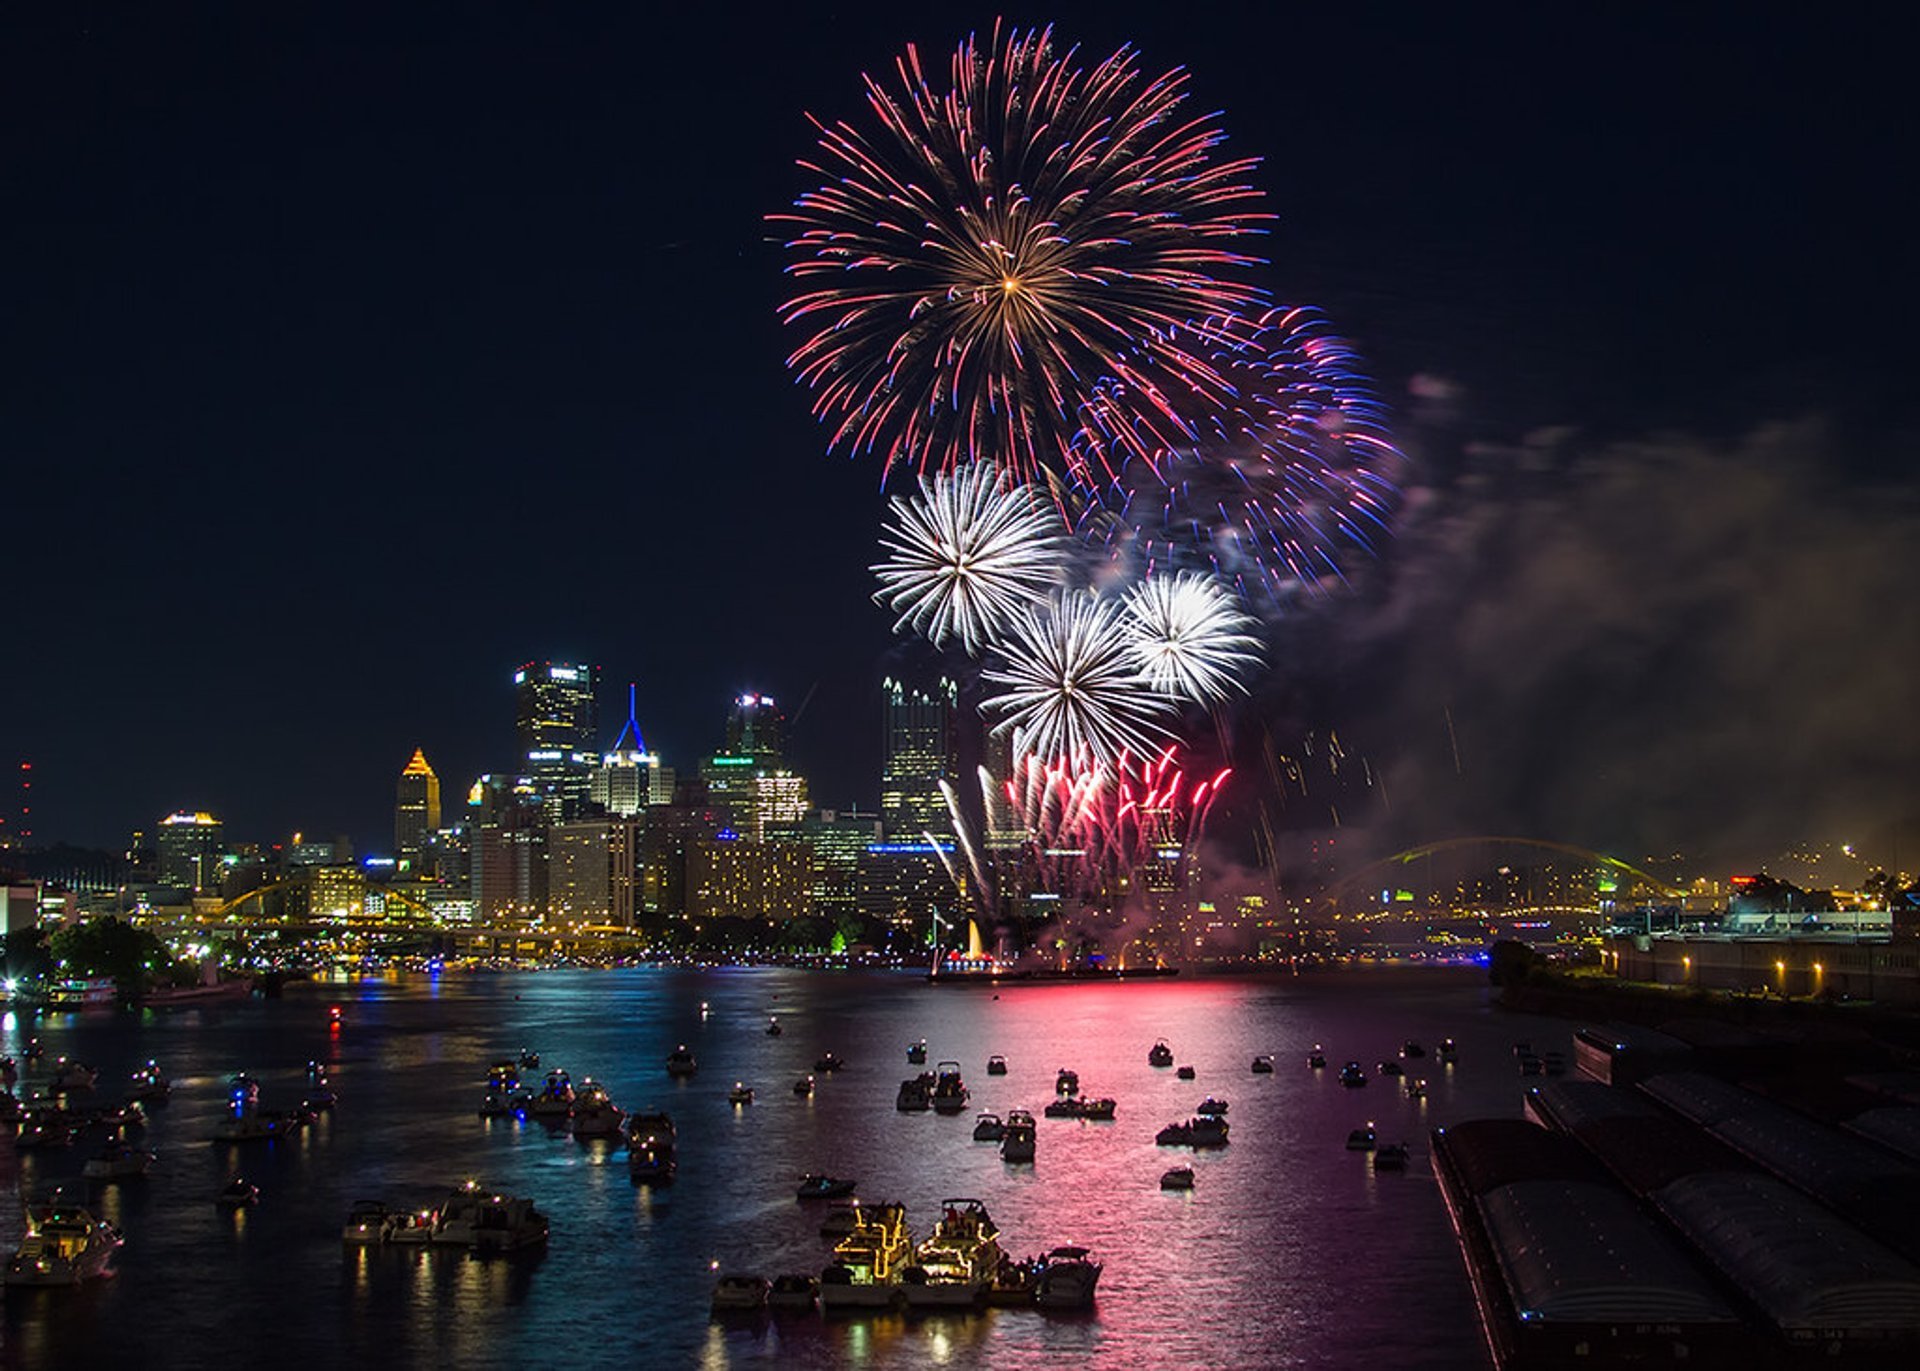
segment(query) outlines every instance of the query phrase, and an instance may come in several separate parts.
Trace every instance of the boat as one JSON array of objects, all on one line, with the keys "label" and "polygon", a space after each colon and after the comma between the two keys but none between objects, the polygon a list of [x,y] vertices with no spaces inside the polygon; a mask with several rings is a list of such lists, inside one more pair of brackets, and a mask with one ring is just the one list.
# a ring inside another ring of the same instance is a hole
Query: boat
[{"label": "boat", "polygon": [[1080,1101],[1080,1118],[1089,1121],[1113,1121],[1117,1106],[1116,1101],[1107,1097],[1088,1099],[1083,1097]]},{"label": "boat", "polygon": [[932,1101],[932,1091],[935,1081],[932,1073],[922,1073],[919,1077],[903,1080],[896,1095],[896,1109],[903,1112],[924,1111],[930,1109]]},{"label": "boat", "polygon": [[818,1231],[822,1240],[834,1244],[852,1233],[859,1223],[860,1205],[857,1200],[850,1204],[834,1206],[823,1218]]},{"label": "boat", "polygon": [[437,1209],[428,1211],[429,1227],[426,1239],[431,1245],[444,1246],[471,1247],[474,1243],[475,1222],[483,1196],[477,1181],[469,1180],[451,1192],[447,1198]]},{"label": "boat", "polygon": [[1307,1063],[1310,1069],[1318,1070],[1325,1069],[1327,1065],[1327,1059],[1322,1049],[1317,1046],[1308,1054]]},{"label": "boat", "polygon": [[508,1097],[500,1093],[490,1091],[483,1099],[478,1109],[479,1115],[484,1118],[502,1117],[512,1113],[512,1103]]},{"label": "boat", "polygon": [[576,1096],[568,1074],[564,1069],[557,1068],[548,1072],[541,1088],[534,1096],[527,1110],[534,1117],[554,1119],[565,1119],[570,1115]]},{"label": "boat", "polygon": [[1177,1067],[1176,1074],[1177,1078],[1183,1080],[1192,1080],[1196,1078],[1196,1070],[1192,1065],[1188,1064]]},{"label": "boat", "polygon": [[519,1087],[519,1063],[512,1059],[501,1059],[490,1065],[487,1084],[490,1092],[510,1093]]},{"label": "boat", "polygon": [[767,1036],[771,1036],[775,1037],[782,1036],[784,1030],[778,1021],[777,1018],[770,1018],[768,1025],[765,1031]]},{"label": "boat", "polygon": [[1414,1040],[1408,1040],[1404,1043],[1401,1055],[1408,1060],[1423,1058],[1427,1055],[1421,1044]]},{"label": "boat", "polygon": [[848,1308],[879,1308],[891,1306],[899,1296],[900,1271],[913,1257],[903,1205],[896,1203],[853,1207],[853,1229],[833,1247],[833,1262],[823,1270],[820,1280],[820,1305],[827,1312]]},{"label": "boat", "polygon": [[1163,1173],[1160,1179],[1160,1189],[1165,1190],[1175,1190],[1184,1191],[1193,1189],[1195,1174],[1191,1167],[1180,1167],[1170,1169]]},{"label": "boat", "polygon": [[788,1312],[810,1312],[817,1303],[820,1286],[818,1280],[805,1274],[786,1274],[774,1278],[770,1287],[767,1301],[770,1308]]},{"label": "boat", "polygon": [[157,1158],[153,1151],[121,1141],[109,1141],[99,1154],[85,1162],[82,1169],[83,1178],[94,1180],[114,1180],[144,1176]]},{"label": "boat", "polygon": [[1423,1099],[1426,1095],[1426,1085],[1424,1081],[1416,1078],[1407,1078],[1405,1084],[1406,1096],[1411,1099]]},{"label": "boat", "polygon": [[1387,1059],[1380,1062],[1377,1067],[1379,1075],[1398,1077],[1403,1075],[1403,1069],[1398,1061],[1393,1059]]},{"label": "boat", "polygon": [[402,1211],[391,1214],[385,1235],[386,1243],[399,1246],[424,1246],[430,1242],[435,1214],[431,1209],[416,1211]]},{"label": "boat", "polygon": [[1358,1062],[1348,1061],[1341,1070],[1339,1079],[1343,1086],[1351,1088],[1364,1087],[1367,1083],[1368,1079],[1364,1070]]},{"label": "boat", "polygon": [[323,1074],[311,1087],[303,1099],[303,1105],[309,1109],[317,1112],[331,1110],[338,1102],[338,1095]]},{"label": "boat", "polygon": [[1195,1114],[1202,1116],[1224,1116],[1229,1110],[1228,1102],[1217,1098],[1209,1096],[1196,1107]]},{"label": "boat", "polygon": [[0,1088],[0,1122],[11,1123],[19,1123],[26,1115],[26,1108],[10,1089]]},{"label": "boat", "polygon": [[1229,1140],[1229,1125],[1225,1119],[1211,1116],[1199,1116],[1182,1123],[1169,1124],[1156,1135],[1155,1141],[1158,1146],[1187,1146],[1198,1148],[1225,1146]]},{"label": "boat", "polygon": [[990,1306],[1027,1306],[1032,1304],[1037,1278],[1037,1263],[1032,1261],[1016,1261],[1004,1254],[983,1291],[983,1299]]},{"label": "boat", "polygon": [[215,1126],[213,1141],[217,1143],[233,1143],[275,1140],[293,1135],[304,1125],[304,1119],[294,1114],[258,1110],[227,1118]]},{"label": "boat", "polygon": [[1439,1059],[1444,1063],[1454,1063],[1457,1059],[1457,1047],[1454,1040],[1450,1038],[1442,1039],[1438,1051]]},{"label": "boat", "polygon": [[670,1146],[677,1140],[676,1128],[669,1113],[650,1108],[633,1112],[626,1119],[626,1136],[630,1146],[637,1142],[656,1141]]},{"label": "boat", "polygon": [[1010,1163],[1029,1163],[1034,1160],[1036,1148],[1036,1133],[1035,1122],[1030,1112],[1020,1109],[1014,1109],[1006,1116],[1000,1148],[1003,1160]]},{"label": "boat", "polygon": [[795,1197],[801,1200],[822,1199],[836,1199],[852,1195],[857,1184],[853,1179],[835,1177],[820,1173],[808,1173],[801,1178]]},{"label": "boat", "polygon": [[746,1087],[743,1082],[736,1081],[735,1085],[728,1092],[728,1101],[731,1105],[740,1106],[751,1104],[754,1099],[754,1091],[752,1087]]},{"label": "boat", "polygon": [[78,1091],[92,1090],[97,1082],[98,1069],[76,1062],[70,1061],[63,1057],[56,1063],[50,1087],[52,1093],[57,1094]]},{"label": "boat", "polygon": [[258,1204],[260,1197],[258,1187],[242,1177],[234,1177],[215,1194],[215,1206],[230,1209],[248,1208]]},{"label": "boat", "polygon": [[7,1266],[4,1279],[7,1286],[70,1287],[105,1274],[114,1252],[124,1243],[120,1230],[78,1205],[59,1198],[29,1214],[25,1236]]},{"label": "boat", "polygon": [[382,1201],[362,1200],[354,1203],[342,1229],[342,1242],[351,1246],[378,1246],[385,1242],[392,1227],[395,1216]]},{"label": "boat", "polygon": [[820,1073],[829,1073],[839,1070],[845,1063],[832,1051],[824,1052],[816,1061],[814,1070]]},{"label": "boat", "polygon": [[521,1068],[529,1071],[538,1069],[540,1065],[540,1053],[524,1047],[519,1054],[519,1064]]},{"label": "boat", "polygon": [[999,1142],[1004,1135],[1005,1126],[999,1115],[989,1112],[978,1113],[972,1135],[973,1141]]},{"label": "boat", "polygon": [[728,1274],[720,1277],[715,1286],[711,1299],[711,1312],[718,1315],[751,1313],[766,1309],[772,1285],[766,1278],[758,1275]]},{"label": "boat", "polygon": [[962,1079],[960,1065],[957,1061],[943,1061],[937,1064],[936,1081],[931,1094],[931,1105],[935,1112],[943,1114],[954,1114],[964,1111],[971,1095]]},{"label": "boat", "polygon": [[1058,1072],[1056,1078],[1056,1093],[1060,1095],[1069,1096],[1078,1094],[1079,1088],[1079,1079],[1076,1071],[1066,1068],[1061,1068]]},{"label": "boat", "polygon": [[913,1262],[901,1270],[901,1288],[909,1309],[969,1307],[979,1302],[1001,1259],[997,1229],[983,1203],[977,1199],[955,1198],[942,1201],[943,1216],[929,1237],[915,1249]]},{"label": "boat", "polygon": [[1351,1130],[1344,1145],[1347,1151],[1373,1151],[1376,1145],[1377,1135],[1373,1125],[1369,1124],[1364,1127]]},{"label": "boat", "polygon": [[1524,1076],[1538,1076],[1544,1074],[1544,1064],[1541,1058],[1530,1051],[1518,1055],[1518,1062],[1520,1074]]},{"label": "boat", "polygon": [[815,1087],[815,1079],[811,1074],[797,1078],[791,1090],[796,1096],[805,1097],[811,1097]]},{"label": "boat", "polygon": [[928,1047],[925,1038],[909,1045],[907,1049],[907,1059],[910,1064],[922,1065],[926,1063]]},{"label": "boat", "polygon": [[611,1100],[605,1088],[587,1077],[574,1101],[569,1119],[570,1130],[575,1138],[619,1137],[621,1133],[624,1114]]},{"label": "boat", "polygon": [[650,1136],[641,1140],[628,1139],[628,1161],[630,1180],[653,1185],[671,1184],[678,1170],[674,1146],[670,1140]]},{"label": "boat", "polygon": [[1051,1250],[1040,1260],[1033,1302],[1041,1308],[1073,1309],[1091,1307],[1103,1265],[1093,1260],[1088,1249],[1078,1246],[1061,1246]]},{"label": "boat", "polygon": [[991,1076],[1003,1076],[1007,1074],[1007,1063],[1005,1057],[999,1054],[993,1054],[988,1058],[986,1066],[986,1073]]},{"label": "boat", "polygon": [[1043,1109],[1043,1114],[1050,1118],[1077,1118],[1083,1115],[1083,1105],[1077,1096],[1060,1096],[1049,1102]]},{"label": "boat", "polygon": [[1274,1070],[1274,1058],[1268,1054],[1261,1054],[1254,1058],[1251,1065],[1251,1071],[1255,1074],[1272,1074]]},{"label": "boat", "polygon": [[1165,1039],[1159,1039],[1151,1046],[1147,1059],[1150,1066],[1158,1068],[1172,1066],[1174,1062],[1174,1057],[1171,1049]]},{"label": "boat", "polygon": [[150,1060],[145,1066],[131,1073],[131,1091],[133,1098],[145,1101],[158,1101],[166,1099],[170,1095],[171,1083],[154,1061]]},{"label": "boat", "polygon": [[1409,1155],[1407,1146],[1403,1143],[1388,1143],[1379,1145],[1374,1151],[1372,1164],[1375,1171],[1405,1171],[1408,1165]]},{"label": "boat", "polygon": [[18,1080],[18,1065],[13,1055],[0,1055],[0,1084],[10,1089]]},{"label": "boat", "polygon": [[540,1213],[529,1198],[494,1195],[481,1201],[474,1217],[472,1247],[481,1254],[502,1254],[544,1245],[548,1239],[550,1224],[546,1215]]},{"label": "boat", "polygon": [[75,1139],[75,1131],[56,1111],[35,1110],[21,1122],[14,1141],[17,1150],[43,1150],[70,1147]]},{"label": "boat", "polygon": [[691,1077],[697,1070],[697,1063],[693,1054],[685,1045],[681,1043],[666,1058],[666,1070],[670,1077]]}]

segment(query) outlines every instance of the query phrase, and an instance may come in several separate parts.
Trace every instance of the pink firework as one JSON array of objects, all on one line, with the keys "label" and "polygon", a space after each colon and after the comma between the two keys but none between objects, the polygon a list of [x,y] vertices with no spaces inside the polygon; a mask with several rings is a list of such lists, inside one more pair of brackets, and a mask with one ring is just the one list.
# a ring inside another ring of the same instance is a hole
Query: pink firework
[{"label": "pink firework", "polygon": [[[1052,31],[996,27],[984,47],[969,36],[953,54],[947,85],[935,86],[913,46],[896,62],[897,88],[866,76],[869,124],[817,121],[820,155],[799,164],[822,180],[773,221],[790,227],[796,293],[781,307],[782,320],[807,331],[788,364],[815,395],[814,413],[832,427],[831,448],[882,453],[887,468],[946,469],[969,459],[994,462],[1024,481],[1075,476],[1074,436],[1094,382],[1106,376],[1176,413],[1191,393],[1223,395],[1225,385],[1193,331],[1174,338],[1182,323],[1257,307],[1262,292],[1234,276],[1260,262],[1241,247],[1267,217],[1248,178],[1256,163],[1214,156],[1224,137],[1211,116],[1186,114],[1186,75],[1179,69],[1148,79],[1128,46],[1089,69],[1078,64],[1076,48],[1056,53]],[[1156,329],[1172,340],[1148,353],[1135,346]]]}]

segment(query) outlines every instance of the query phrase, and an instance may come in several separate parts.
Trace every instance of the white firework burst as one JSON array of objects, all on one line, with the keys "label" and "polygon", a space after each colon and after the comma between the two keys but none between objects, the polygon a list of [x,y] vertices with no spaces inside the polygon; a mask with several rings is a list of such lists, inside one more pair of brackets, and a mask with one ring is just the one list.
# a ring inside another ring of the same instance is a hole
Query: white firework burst
[{"label": "white firework burst", "polygon": [[1033,754],[1046,759],[1085,759],[1095,764],[1114,763],[1122,753],[1150,754],[1167,731],[1160,721],[1174,708],[1171,698],[1155,692],[1140,670],[1128,640],[1119,605],[1085,590],[1057,594],[1045,604],[1026,608],[1012,621],[1004,641],[997,645],[1004,664],[983,670],[983,680],[996,690],[983,702],[983,710],[996,717],[994,733],[1012,732],[1015,755]]},{"label": "white firework burst", "polygon": [[1149,577],[1126,593],[1123,628],[1135,665],[1154,690],[1205,704],[1223,700],[1234,690],[1246,693],[1240,676],[1258,662],[1258,641],[1246,632],[1253,622],[1239,607],[1231,592],[1212,575],[1183,572]]},{"label": "white firework burst", "polygon": [[990,463],[976,462],[947,473],[920,479],[918,496],[893,498],[880,541],[889,558],[871,568],[883,586],[875,597],[899,615],[894,631],[910,626],[939,647],[957,636],[970,654],[997,640],[1021,611],[1043,599],[1065,576],[1066,541],[1060,515],[1035,487],[1014,484]]}]

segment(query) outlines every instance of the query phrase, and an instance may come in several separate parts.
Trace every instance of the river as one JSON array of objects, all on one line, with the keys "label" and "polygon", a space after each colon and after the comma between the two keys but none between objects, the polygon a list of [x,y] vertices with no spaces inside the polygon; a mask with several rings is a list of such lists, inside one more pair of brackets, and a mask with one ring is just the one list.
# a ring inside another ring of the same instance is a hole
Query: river
[{"label": "river", "polygon": [[[144,1139],[161,1154],[149,1177],[93,1188],[94,1207],[127,1233],[115,1276],[77,1291],[7,1290],[0,1353],[8,1367],[199,1366],[234,1360],[313,1366],[909,1367],[954,1366],[1485,1367],[1472,1297],[1428,1163],[1427,1129],[1450,1121],[1520,1112],[1513,1040],[1569,1051],[1571,1024],[1492,1008],[1482,971],[1403,970],[1002,987],[931,987],[915,974],[762,969],[625,969],[419,976],[290,986],[283,998],[172,1013],[67,1013],[0,1021],[0,1049],[19,1055],[34,1034],[46,1052],[20,1088],[40,1086],[59,1055],[101,1068],[100,1099],[117,1100],[132,1069],[155,1058],[175,1081]],[[819,1206],[795,1201],[794,1182],[807,1170],[857,1177],[862,1198],[903,1200],[921,1237],[947,1197],[980,1197],[1015,1256],[1080,1242],[1106,1263],[1093,1312],[1065,1316],[1015,1308],[944,1317],[784,1318],[736,1327],[708,1319],[713,1271],[819,1271]],[[525,1122],[478,1117],[487,1064],[528,1046],[573,1075],[602,1081],[620,1106],[669,1109],[680,1132],[678,1182],[656,1190],[630,1183],[623,1152]],[[483,1260],[455,1251],[344,1249],[338,1231],[355,1199],[424,1205],[467,1177],[534,1199],[553,1221],[549,1249],[537,1257]],[[209,1142],[235,1071],[254,1074],[268,1108],[298,1102],[310,1059],[326,1063],[340,1106],[296,1139],[236,1148]],[[1036,1164],[1013,1167],[971,1136],[974,1110],[1043,1109],[1061,1066],[1077,1070],[1085,1093],[1118,1101],[1114,1123],[1040,1118]],[[25,1200],[78,1181],[96,1133],[68,1152],[19,1152],[0,1135],[0,1244],[19,1242]],[[895,1111],[908,1043],[925,1037],[930,1057],[960,1061],[974,1099],[960,1117]],[[1411,1061],[1429,1092],[1412,1100],[1388,1077],[1349,1091],[1336,1078],[1346,1058],[1373,1068],[1412,1038],[1429,1048],[1448,1035],[1459,1042],[1458,1065]],[[1212,1094],[1230,1102],[1231,1145],[1202,1155],[1155,1147],[1152,1135]],[[1367,1121],[1414,1151],[1406,1173],[1377,1175],[1343,1140]],[[260,1186],[261,1204],[236,1216],[216,1209],[214,1193],[236,1171]],[[847,1061],[804,1099],[790,1088],[829,1049]],[[1198,1073],[1192,1082],[1146,1063],[1158,1037]],[[691,1080],[669,1080],[664,1056],[684,1041],[701,1063]],[[1161,1192],[1160,1172],[1190,1159],[1198,1175],[1191,1193]],[[736,1080],[757,1088],[751,1106],[726,1102]],[[1324,1043],[1330,1069],[1308,1070],[1304,1054]],[[1249,1071],[1263,1052],[1279,1063],[1271,1076]],[[1005,1077],[984,1072],[991,1053],[1008,1058]]]}]

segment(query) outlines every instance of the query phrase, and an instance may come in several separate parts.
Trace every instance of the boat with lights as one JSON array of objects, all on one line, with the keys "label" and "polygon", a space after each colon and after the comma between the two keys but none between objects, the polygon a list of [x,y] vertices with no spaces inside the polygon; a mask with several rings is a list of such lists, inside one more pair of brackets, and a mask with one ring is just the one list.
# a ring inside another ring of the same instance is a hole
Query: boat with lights
[{"label": "boat with lights", "polygon": [[1071,1245],[1053,1248],[1040,1260],[1033,1302],[1041,1308],[1066,1309],[1083,1309],[1091,1306],[1103,1265],[1092,1258],[1089,1248]]},{"label": "boat with lights", "polygon": [[824,1311],[891,1307],[900,1297],[900,1272],[912,1259],[913,1251],[907,1228],[904,1206],[896,1202],[854,1207],[852,1230],[833,1248],[833,1261],[821,1272],[820,1299]]},{"label": "boat with lights", "polygon": [[999,1115],[991,1112],[983,1112],[977,1115],[972,1137],[973,1141],[998,1142],[1004,1137],[1005,1126]]},{"label": "boat with lights", "polygon": [[1159,1039],[1151,1047],[1148,1056],[1148,1064],[1153,1067],[1160,1068],[1174,1066],[1174,1054],[1165,1039]]},{"label": "boat with lights", "polygon": [[28,1212],[26,1234],[7,1266],[3,1282],[9,1286],[44,1287],[74,1286],[105,1274],[112,1257],[124,1241],[121,1231],[78,1204],[57,1198],[49,1204]]},{"label": "boat with lights", "polygon": [[930,1236],[915,1249],[914,1260],[901,1271],[901,1288],[909,1309],[969,1307],[979,1303],[1003,1256],[997,1240],[1000,1233],[981,1200],[955,1197],[942,1202],[943,1215]]},{"label": "boat with lights", "polygon": [[558,1120],[568,1118],[577,1098],[569,1076],[564,1069],[557,1068],[548,1072],[542,1086],[528,1106],[528,1113],[535,1117]]},{"label": "boat with lights", "polygon": [[679,1044],[666,1058],[666,1070],[670,1077],[691,1077],[697,1070],[697,1062],[693,1054],[685,1044]]},{"label": "boat with lights", "polygon": [[82,1169],[83,1177],[90,1180],[117,1180],[144,1176],[157,1158],[152,1150],[117,1140],[108,1142],[100,1153],[85,1162]]},{"label": "boat with lights", "polygon": [[934,1111],[941,1114],[956,1114],[965,1111],[970,1098],[970,1093],[962,1078],[959,1061],[942,1061],[937,1064],[935,1083],[930,1096],[931,1104]]},{"label": "boat with lights", "polygon": [[602,1085],[589,1078],[584,1081],[573,1103],[569,1126],[574,1137],[582,1139],[619,1137],[625,1115],[612,1101]]},{"label": "boat with lights", "polygon": [[349,1246],[379,1246],[386,1242],[395,1217],[384,1202],[371,1200],[362,1200],[354,1203],[343,1226],[342,1233],[343,1243]]},{"label": "boat with lights", "polygon": [[771,1291],[771,1284],[766,1278],[755,1274],[725,1274],[718,1279],[711,1297],[710,1309],[714,1315],[736,1315],[753,1313],[766,1309]]},{"label": "boat with lights", "polygon": [[1000,1148],[1003,1160],[1010,1163],[1030,1163],[1035,1159],[1036,1145],[1036,1130],[1034,1118],[1030,1112],[1020,1109],[1014,1109],[1006,1116]]},{"label": "boat with lights", "polygon": [[841,1198],[852,1195],[857,1183],[852,1179],[832,1176],[819,1173],[808,1173],[802,1177],[797,1188],[796,1197],[801,1200],[821,1199],[826,1200]]}]

